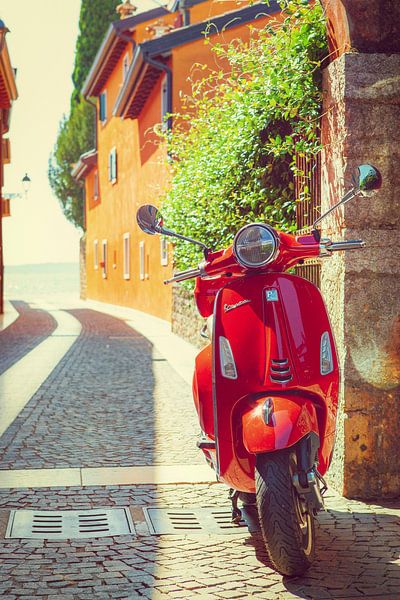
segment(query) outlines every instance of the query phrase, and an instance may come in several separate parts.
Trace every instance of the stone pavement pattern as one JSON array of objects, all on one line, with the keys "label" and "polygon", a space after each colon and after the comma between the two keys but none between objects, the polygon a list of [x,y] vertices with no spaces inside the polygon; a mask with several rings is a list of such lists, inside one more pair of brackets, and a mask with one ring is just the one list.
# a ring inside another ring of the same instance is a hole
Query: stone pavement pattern
[{"label": "stone pavement pattern", "polygon": [[12,304],[19,314],[18,318],[8,327],[1,332],[0,343],[0,375],[23,357],[38,344],[51,334],[56,329],[56,321],[49,313],[39,309],[32,308],[24,302],[15,300]]},{"label": "stone pavement pattern", "polygon": [[318,540],[318,559],[305,577],[290,579],[279,576],[269,566],[258,534],[241,533],[236,536],[151,536],[143,525],[142,506],[226,506],[226,489],[219,484],[184,486],[123,486],[16,491],[8,490],[0,493],[1,507],[70,508],[90,508],[100,506],[131,506],[137,529],[137,535],[66,541],[18,540],[0,540],[0,557],[2,561],[0,592],[9,599],[34,597],[61,598],[137,598],[161,599],[176,598],[213,599],[258,598],[281,599],[400,598],[400,507],[369,506],[331,495],[327,499],[328,511],[319,515]]},{"label": "stone pavement pattern", "polygon": [[151,346],[147,339],[135,332],[121,320],[89,309],[69,311],[82,323],[82,333],[62,360],[0,439],[0,469],[119,466],[160,464],[203,463],[202,457],[195,443],[199,431],[189,387]]},{"label": "stone pavement pattern", "polygon": [[[172,507],[227,506],[227,488],[218,484],[154,485],[1,489],[0,494],[0,596],[9,600],[22,598],[73,599],[117,598],[180,599],[193,598],[199,600],[247,598],[291,599],[388,598],[400,600],[400,502],[383,507],[348,501],[332,493],[327,498],[327,511],[319,515],[317,560],[305,577],[289,579],[276,574],[268,565],[259,535],[243,531],[235,535],[184,536],[178,535],[151,536],[145,524],[142,509],[147,506]],[[146,340],[120,321],[93,311],[76,310],[72,312],[83,324],[82,334],[55,370],[0,440],[6,462],[4,468],[63,465],[164,464],[194,463],[200,461],[195,446],[196,421],[188,387]],[[10,509],[32,508],[45,510],[129,506],[136,526],[136,535],[74,540],[20,540],[4,538]]]}]

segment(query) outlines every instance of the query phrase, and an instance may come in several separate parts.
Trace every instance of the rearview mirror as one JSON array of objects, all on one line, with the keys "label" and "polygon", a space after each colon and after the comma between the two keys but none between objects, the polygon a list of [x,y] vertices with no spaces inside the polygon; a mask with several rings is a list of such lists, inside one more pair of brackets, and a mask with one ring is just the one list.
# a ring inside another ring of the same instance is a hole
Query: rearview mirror
[{"label": "rearview mirror", "polygon": [[353,188],[346,193],[341,200],[331,207],[314,222],[312,227],[314,234],[318,238],[319,234],[316,227],[320,222],[336,209],[358,195],[363,196],[372,196],[374,191],[378,190],[381,186],[382,182],[382,177],[378,169],[369,164],[362,164],[364,165],[359,165],[353,175]]},{"label": "rearview mirror", "polygon": [[136,214],[137,222],[140,228],[146,233],[153,235],[157,233],[162,233],[163,227],[163,219],[161,214],[155,206],[147,204],[149,205],[142,205],[138,210]]},{"label": "rearview mirror", "polygon": [[363,164],[358,167],[353,177],[353,181],[355,186],[359,190],[361,195],[366,196],[371,196],[373,192],[377,190],[381,187],[382,181],[382,177],[379,171],[373,166],[369,164]]}]

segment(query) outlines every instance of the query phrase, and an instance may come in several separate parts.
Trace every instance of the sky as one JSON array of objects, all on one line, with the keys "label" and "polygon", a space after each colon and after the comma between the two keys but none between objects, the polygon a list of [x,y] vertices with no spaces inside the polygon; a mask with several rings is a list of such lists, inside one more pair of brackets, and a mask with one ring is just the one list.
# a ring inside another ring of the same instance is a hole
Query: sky
[{"label": "sky", "polygon": [[[73,70],[75,47],[78,31],[80,0],[0,0],[0,16],[10,31],[6,37],[12,65],[17,69],[17,86],[19,96],[12,109],[9,137],[11,144],[11,164],[4,166],[4,184],[3,193],[22,193],[22,197],[11,200],[11,217],[3,218],[4,254],[4,265],[45,263],[50,262],[77,262],[79,255],[79,240],[81,232],[66,220],[48,182],[48,162],[55,143],[60,122],[64,114],[68,114],[72,85],[71,75]],[[32,180],[31,187],[27,197],[24,196],[21,181],[26,172]],[[139,0],[135,3],[141,10],[156,6],[157,2],[149,0]]]},{"label": "sky", "polygon": [[[65,219],[57,199],[53,195],[47,178],[48,160],[55,143],[60,121],[64,113],[68,113],[72,84],[71,76],[73,68],[75,46],[78,30],[80,0],[0,0],[0,16],[10,31],[6,38],[12,65],[18,70],[16,78],[19,97],[13,105],[9,135],[11,146],[11,164],[4,166],[4,184],[3,193],[23,193],[21,198],[11,200],[11,217],[3,218],[4,252],[5,265],[57,262],[74,262],[78,260],[80,231]],[[24,197],[21,180],[27,171],[32,183],[28,195]]]}]

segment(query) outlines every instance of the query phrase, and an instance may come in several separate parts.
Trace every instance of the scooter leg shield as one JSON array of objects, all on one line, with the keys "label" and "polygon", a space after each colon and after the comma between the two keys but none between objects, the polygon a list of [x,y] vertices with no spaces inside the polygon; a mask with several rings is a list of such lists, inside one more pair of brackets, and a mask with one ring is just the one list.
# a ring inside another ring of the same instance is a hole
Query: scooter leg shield
[{"label": "scooter leg shield", "polygon": [[319,429],[315,406],[309,398],[301,397],[301,396],[269,396],[255,399],[248,403],[242,414],[243,441],[246,449],[250,454],[255,454],[279,450],[292,446],[309,433],[314,432],[319,436]]}]

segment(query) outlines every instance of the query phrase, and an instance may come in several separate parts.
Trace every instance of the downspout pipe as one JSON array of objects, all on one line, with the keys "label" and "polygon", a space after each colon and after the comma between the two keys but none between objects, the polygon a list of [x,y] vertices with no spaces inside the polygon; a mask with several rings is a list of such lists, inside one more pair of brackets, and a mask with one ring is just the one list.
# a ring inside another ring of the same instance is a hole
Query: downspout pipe
[{"label": "downspout pipe", "polygon": [[189,3],[185,0],[179,0],[179,5],[178,3],[180,13],[182,14],[183,20],[183,26],[186,26],[190,25],[190,16]]},{"label": "downspout pipe", "polygon": [[166,81],[167,87],[166,91],[167,95],[167,109],[168,117],[166,122],[167,126],[167,131],[170,131],[172,128],[172,114],[173,110],[172,95],[172,90],[173,78],[172,69],[167,65],[154,59],[147,54],[143,54],[144,62],[148,64],[161,71],[165,72],[166,76]]}]

